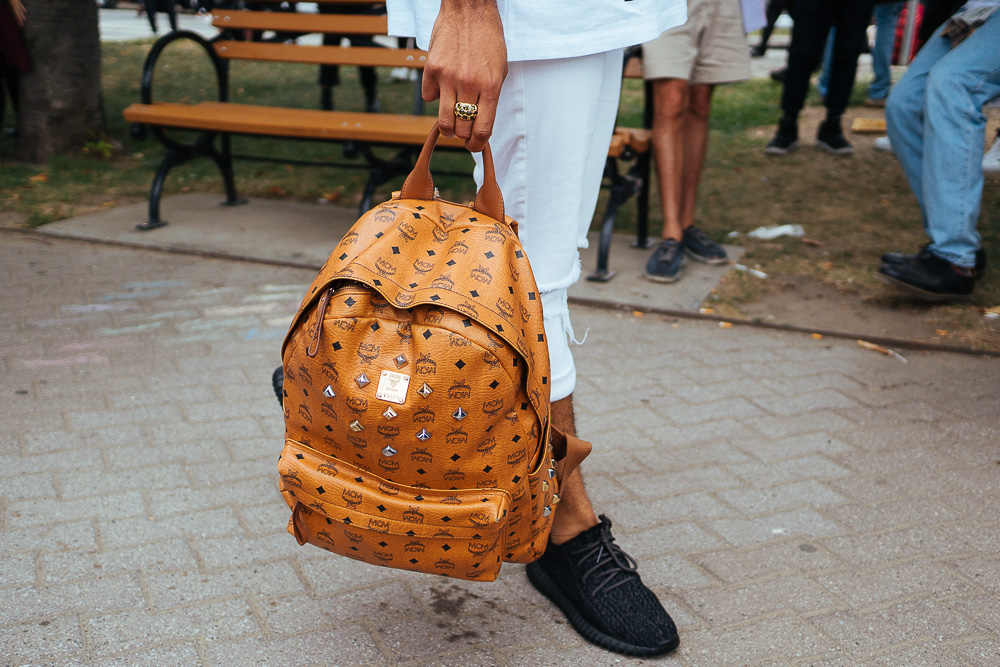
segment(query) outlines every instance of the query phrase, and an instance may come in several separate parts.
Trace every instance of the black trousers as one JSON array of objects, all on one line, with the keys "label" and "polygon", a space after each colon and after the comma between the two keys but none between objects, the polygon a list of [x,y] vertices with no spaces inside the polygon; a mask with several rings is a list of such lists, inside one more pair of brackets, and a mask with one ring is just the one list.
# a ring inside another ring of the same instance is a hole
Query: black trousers
[{"label": "black trousers", "polygon": [[797,116],[804,104],[812,74],[820,64],[830,28],[836,28],[835,33],[829,85],[825,104],[829,116],[841,116],[845,110],[855,81],[858,59],[866,40],[866,30],[872,15],[874,0],[794,0],[792,16],[794,24],[783,88],[781,106],[785,116]]}]

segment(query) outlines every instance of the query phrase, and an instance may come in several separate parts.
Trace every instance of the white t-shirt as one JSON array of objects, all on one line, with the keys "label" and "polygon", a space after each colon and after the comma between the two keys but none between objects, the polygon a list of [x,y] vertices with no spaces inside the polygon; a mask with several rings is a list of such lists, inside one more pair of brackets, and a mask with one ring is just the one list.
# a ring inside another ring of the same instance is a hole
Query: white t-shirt
[{"label": "white t-shirt", "polygon": [[[497,0],[503,27],[509,61],[542,60],[583,56],[643,43],[657,37],[666,30],[685,23],[687,19],[687,0]],[[388,31],[391,36],[415,37],[418,48],[427,49],[432,28],[440,7],[440,0],[387,0]]]}]

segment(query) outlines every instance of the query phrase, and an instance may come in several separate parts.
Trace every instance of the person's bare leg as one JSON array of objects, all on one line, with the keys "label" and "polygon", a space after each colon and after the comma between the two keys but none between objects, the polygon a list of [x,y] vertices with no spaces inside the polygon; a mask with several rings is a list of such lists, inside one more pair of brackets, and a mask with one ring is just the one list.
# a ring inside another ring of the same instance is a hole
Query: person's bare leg
[{"label": "person's bare leg", "polygon": [[686,229],[694,224],[694,214],[699,184],[708,143],[708,121],[712,95],[715,86],[711,84],[691,84],[688,89],[688,102],[685,112],[683,131],[683,169],[680,175],[681,187],[679,215],[681,229]]},{"label": "person's bare leg", "polygon": [[[554,507],[553,526],[550,536],[550,541],[555,544],[563,544],[587,529],[597,525],[599,521],[587,495],[580,470],[576,468],[566,480],[560,480],[560,502]],[[551,403],[551,413],[552,425],[568,435],[576,435],[572,395]]]},{"label": "person's bare leg", "polygon": [[685,141],[684,136],[690,87],[686,79],[667,78],[653,80],[654,114],[652,132],[652,141],[664,220],[662,238],[680,240],[682,236],[683,175],[686,169],[685,160]]}]

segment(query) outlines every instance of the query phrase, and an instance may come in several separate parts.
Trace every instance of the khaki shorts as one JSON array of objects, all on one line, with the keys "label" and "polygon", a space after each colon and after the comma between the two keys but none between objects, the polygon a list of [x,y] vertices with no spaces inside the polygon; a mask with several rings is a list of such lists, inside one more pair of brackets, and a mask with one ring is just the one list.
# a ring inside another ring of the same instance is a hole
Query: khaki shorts
[{"label": "khaki shorts", "polygon": [[667,31],[655,40],[643,44],[644,78],[649,79],[674,78],[687,80],[696,84],[715,84],[747,80],[750,76],[750,62],[747,39],[744,32],[739,0],[688,0],[688,23]]}]

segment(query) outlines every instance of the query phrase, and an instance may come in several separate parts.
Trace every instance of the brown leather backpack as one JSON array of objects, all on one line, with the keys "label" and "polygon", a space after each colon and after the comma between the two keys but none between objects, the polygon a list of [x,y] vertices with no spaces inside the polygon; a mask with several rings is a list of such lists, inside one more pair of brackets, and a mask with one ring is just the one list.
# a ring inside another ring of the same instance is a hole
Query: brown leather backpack
[{"label": "brown leather backpack", "polygon": [[278,464],[282,494],[293,512],[287,529],[299,540],[366,563],[477,580],[495,580],[503,561],[529,562],[542,556],[550,529],[559,480],[587,454],[590,445],[551,431],[549,421],[549,372],[540,298],[528,262],[516,236],[516,223],[505,217],[488,147],[484,150],[485,182],[471,207],[437,200],[428,165],[439,133],[435,125],[400,193],[362,216],[338,244],[303,301],[283,344],[285,445]]}]

